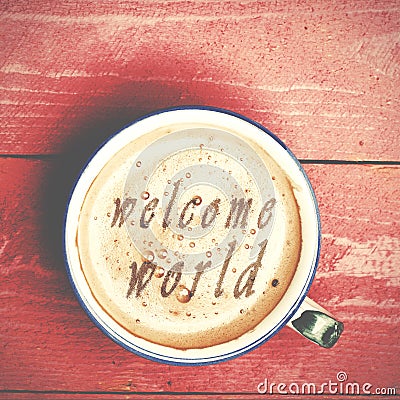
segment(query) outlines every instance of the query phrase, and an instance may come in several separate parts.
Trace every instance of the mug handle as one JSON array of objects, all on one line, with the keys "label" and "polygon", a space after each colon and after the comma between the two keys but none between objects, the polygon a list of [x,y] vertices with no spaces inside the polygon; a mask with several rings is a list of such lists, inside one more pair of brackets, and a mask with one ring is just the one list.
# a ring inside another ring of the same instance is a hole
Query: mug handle
[{"label": "mug handle", "polygon": [[287,325],[288,326],[308,339],[325,348],[332,348],[338,340],[344,328],[344,324],[336,320],[330,313],[308,297],[306,297],[297,311]]}]

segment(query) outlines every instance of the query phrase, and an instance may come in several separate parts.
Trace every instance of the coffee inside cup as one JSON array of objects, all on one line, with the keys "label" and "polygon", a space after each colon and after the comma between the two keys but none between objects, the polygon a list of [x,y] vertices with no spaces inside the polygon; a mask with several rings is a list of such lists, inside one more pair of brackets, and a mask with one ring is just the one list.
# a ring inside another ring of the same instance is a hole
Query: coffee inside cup
[{"label": "coffee inside cup", "polygon": [[277,305],[287,290],[296,271],[302,250],[302,234],[300,213],[296,193],[298,189],[270,153],[263,143],[240,132],[203,123],[199,124],[173,124],[141,134],[121,149],[109,159],[91,184],[82,205],[78,224],[76,244],[83,273],[94,298],[110,317],[132,334],[151,342],[177,349],[197,349],[232,341],[255,328]]}]

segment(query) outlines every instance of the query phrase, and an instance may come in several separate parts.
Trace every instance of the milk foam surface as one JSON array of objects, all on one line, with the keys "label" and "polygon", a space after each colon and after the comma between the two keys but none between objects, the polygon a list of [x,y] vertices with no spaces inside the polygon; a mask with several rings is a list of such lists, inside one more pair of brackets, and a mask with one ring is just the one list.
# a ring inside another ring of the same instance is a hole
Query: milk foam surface
[{"label": "milk foam surface", "polygon": [[[259,212],[263,205],[257,192],[257,182],[250,183],[251,177],[239,173],[235,178],[241,188],[245,188],[247,198],[254,198],[247,226],[241,230],[240,240],[232,241],[225,248],[218,247],[226,233],[226,223],[230,210],[230,200],[211,182],[204,182],[203,186],[188,187],[176,201],[176,210],[180,211],[195,194],[202,198],[203,208],[219,195],[220,201],[214,224],[205,237],[180,237],[174,226],[162,228],[163,212],[162,207],[154,208],[154,217],[147,228],[142,228],[137,218],[121,221],[120,214],[115,222],[116,201],[126,199],[126,183],[139,154],[151,142],[190,127],[171,126],[144,135],[126,146],[106,164],[91,185],[81,209],[77,237],[77,242],[82,271],[94,296],[103,309],[120,325],[137,336],[158,344],[181,349],[202,348],[234,340],[255,327],[274,309],[286,291],[296,270],[302,247],[301,221],[295,188],[282,170],[264,149],[246,138],[249,145],[262,161],[260,166],[274,186],[274,216],[267,242],[257,242]],[[205,148],[198,147],[167,160],[158,160],[160,166],[152,176],[143,175],[137,167],[137,179],[150,181],[148,195],[135,203],[138,209],[154,200],[168,198],[162,190],[169,173],[163,174],[163,167],[175,171],[179,169],[179,162],[203,158],[199,165],[209,165],[216,160],[216,165],[235,174],[235,162],[227,156],[216,155],[214,151],[207,155]],[[172,261],[161,250],[169,252],[197,251],[204,255],[204,263],[215,263],[196,277],[196,272],[179,274],[179,269],[171,268]],[[154,243],[147,243],[140,249],[134,242],[141,240],[144,230],[151,230],[164,246],[164,249],[154,248]],[[199,228],[201,216],[194,213],[193,222],[186,227]],[[146,271],[140,285],[139,274],[144,261],[152,261],[157,264],[144,264],[142,271]],[[207,253],[217,254],[219,248],[220,257],[208,257]],[[232,135],[240,137],[239,133],[231,131]],[[257,267],[249,267],[261,260]]]}]

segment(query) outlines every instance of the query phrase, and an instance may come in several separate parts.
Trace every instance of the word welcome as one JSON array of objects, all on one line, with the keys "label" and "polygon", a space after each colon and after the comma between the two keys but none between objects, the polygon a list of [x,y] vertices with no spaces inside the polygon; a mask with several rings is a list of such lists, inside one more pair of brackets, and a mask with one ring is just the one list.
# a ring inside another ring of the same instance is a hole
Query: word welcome
[{"label": "word welcome", "polygon": [[[179,215],[178,226],[182,229],[188,227],[194,219],[193,209],[201,204],[202,200],[200,196],[195,196],[185,204],[181,210],[175,210],[175,203],[181,181],[177,180],[173,185],[174,189],[165,210],[162,223],[164,229],[170,225],[171,221],[171,213],[175,212]],[[249,214],[253,203],[253,199],[237,198],[233,198],[230,202],[230,211],[225,222],[225,228],[237,228],[244,229],[247,227]],[[117,226],[120,227],[129,219],[137,204],[138,199],[131,197],[125,197],[122,202],[120,198],[114,199],[115,208],[113,218],[111,223],[111,227]],[[213,224],[219,213],[221,199],[216,198],[202,210],[200,223],[202,228],[207,228]],[[144,229],[148,228],[152,220],[155,216],[155,211],[160,201],[156,196],[144,206],[140,216],[139,226]],[[264,203],[258,215],[257,226],[260,229],[266,228],[272,217],[272,212],[276,202],[276,198],[272,198]],[[147,200],[151,195],[147,192],[142,192],[142,199]]]}]

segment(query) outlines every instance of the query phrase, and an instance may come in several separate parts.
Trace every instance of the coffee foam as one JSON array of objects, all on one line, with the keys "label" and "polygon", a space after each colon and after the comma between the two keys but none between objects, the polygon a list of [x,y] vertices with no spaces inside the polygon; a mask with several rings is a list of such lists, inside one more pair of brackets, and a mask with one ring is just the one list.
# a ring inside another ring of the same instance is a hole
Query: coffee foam
[{"label": "coffee foam", "polygon": [[[259,243],[252,243],[252,225],[248,227],[244,241],[238,244],[232,255],[222,285],[218,284],[223,265],[219,265],[203,273],[198,281],[194,295],[187,297],[194,283],[195,274],[183,274],[175,291],[165,298],[161,295],[164,279],[170,268],[166,260],[153,274],[147,285],[137,297],[137,288],[127,296],[132,278],[132,264],[136,262],[138,270],[144,260],[144,255],[138,252],[125,226],[111,228],[115,199],[124,195],[124,185],[138,151],[149,143],[182,127],[171,126],[166,129],[158,130],[140,138],[125,147],[107,163],[93,182],[82,206],[77,235],[77,243],[82,270],[94,296],[103,309],[118,323],[133,334],[152,342],[179,349],[202,348],[230,341],[255,328],[276,306],[286,291],[296,270],[301,250],[301,221],[294,190],[290,181],[274,160],[254,142],[249,143],[266,165],[273,181],[276,199],[275,220],[253,287],[254,293],[246,297],[244,292],[237,299],[234,295],[235,286],[241,274],[252,261],[247,258],[251,251],[245,245],[259,247]],[[168,291],[174,281],[175,273],[163,289]],[[216,298],[216,289],[223,293]],[[136,234],[140,235],[140,226]],[[228,211],[221,210],[222,215]]]}]

